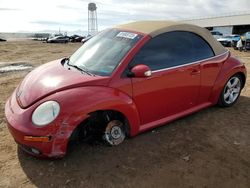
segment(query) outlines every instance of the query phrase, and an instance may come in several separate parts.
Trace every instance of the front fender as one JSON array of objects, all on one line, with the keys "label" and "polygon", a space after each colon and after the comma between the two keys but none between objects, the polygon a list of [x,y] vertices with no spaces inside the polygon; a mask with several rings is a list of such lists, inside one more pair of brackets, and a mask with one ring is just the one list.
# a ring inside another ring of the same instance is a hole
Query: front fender
[{"label": "front fender", "polygon": [[51,132],[53,136],[53,141],[50,156],[60,156],[64,155],[67,149],[69,139],[72,133],[77,126],[86,119],[88,118],[90,113],[101,110],[114,110],[119,112],[123,114],[127,119],[129,123],[130,136],[135,136],[139,131],[139,127],[140,123],[139,119],[139,115],[137,111],[136,106],[133,101],[129,96],[122,92],[113,88],[106,87],[102,86],[85,86],[87,87],[82,87],[70,89],[58,92],[51,95],[41,100],[37,104],[33,105],[31,110],[36,108],[37,106],[46,101],[51,100],[57,101],[61,106],[60,113],[56,120],[49,125]]},{"label": "front fender", "polygon": [[130,136],[134,136],[138,133],[140,124],[139,115],[136,106],[131,97],[120,91],[113,88],[106,87],[102,86],[88,86],[86,87],[81,87],[67,90],[59,92],[55,96],[57,100],[61,105],[61,113],[60,117],[62,121],[66,124],[71,127],[70,130],[72,130],[84,120],[88,117],[89,113],[101,110],[114,110],[119,112],[123,114],[127,119],[129,123],[130,127]]},{"label": "front fender", "polygon": [[220,72],[216,80],[214,85],[212,94],[210,98],[210,100],[212,103],[213,104],[217,104],[218,100],[223,89],[226,83],[229,79],[232,76],[239,73],[244,74],[244,75],[246,79],[246,69],[244,65],[237,59],[231,56],[225,61],[225,62],[222,67]]}]

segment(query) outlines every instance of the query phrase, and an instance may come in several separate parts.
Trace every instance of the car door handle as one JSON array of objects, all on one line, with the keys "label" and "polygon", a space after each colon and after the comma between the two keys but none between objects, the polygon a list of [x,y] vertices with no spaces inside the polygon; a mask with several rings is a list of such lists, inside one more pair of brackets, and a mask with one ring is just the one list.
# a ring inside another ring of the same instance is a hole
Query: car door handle
[{"label": "car door handle", "polygon": [[200,70],[196,69],[192,69],[190,74],[192,75],[196,75],[200,74]]}]

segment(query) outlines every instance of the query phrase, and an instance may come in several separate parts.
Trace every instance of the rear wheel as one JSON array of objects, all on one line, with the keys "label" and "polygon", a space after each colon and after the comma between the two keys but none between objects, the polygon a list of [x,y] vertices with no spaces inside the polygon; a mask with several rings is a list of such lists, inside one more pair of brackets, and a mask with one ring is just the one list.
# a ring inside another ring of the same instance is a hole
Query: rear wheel
[{"label": "rear wheel", "polygon": [[238,75],[234,75],[228,80],[224,87],[219,99],[218,104],[223,107],[229,107],[233,105],[238,99],[240,95],[242,87],[242,80],[240,76]]}]

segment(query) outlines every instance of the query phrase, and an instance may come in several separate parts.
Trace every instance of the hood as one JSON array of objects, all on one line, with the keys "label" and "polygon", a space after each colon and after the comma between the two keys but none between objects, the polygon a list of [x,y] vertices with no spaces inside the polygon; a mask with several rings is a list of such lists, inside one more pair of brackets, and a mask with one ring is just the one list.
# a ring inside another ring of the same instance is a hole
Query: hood
[{"label": "hood", "polygon": [[108,84],[110,77],[95,76],[91,76],[87,74],[84,74],[78,71],[73,68],[69,70],[62,65],[61,60],[57,60],[43,65],[37,68],[28,74],[17,89],[16,95],[18,103],[22,108],[26,108],[45,97],[52,94],[63,90],[90,85],[92,86],[95,85],[104,86]]},{"label": "hood", "polygon": [[230,41],[230,39],[228,38],[221,38],[217,39],[217,41]]}]

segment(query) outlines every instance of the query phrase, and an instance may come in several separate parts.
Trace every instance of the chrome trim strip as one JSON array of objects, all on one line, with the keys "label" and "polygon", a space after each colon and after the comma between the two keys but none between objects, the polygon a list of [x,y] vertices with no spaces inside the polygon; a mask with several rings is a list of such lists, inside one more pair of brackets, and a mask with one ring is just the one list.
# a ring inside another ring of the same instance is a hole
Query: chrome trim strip
[{"label": "chrome trim strip", "polygon": [[211,57],[206,59],[193,62],[182,65],[180,65],[172,67],[161,69],[153,71],[151,72],[154,73],[164,71],[173,69],[187,66],[194,64],[196,64],[206,61],[216,58],[220,57],[228,53],[229,51],[228,49],[227,51],[219,55]]}]

